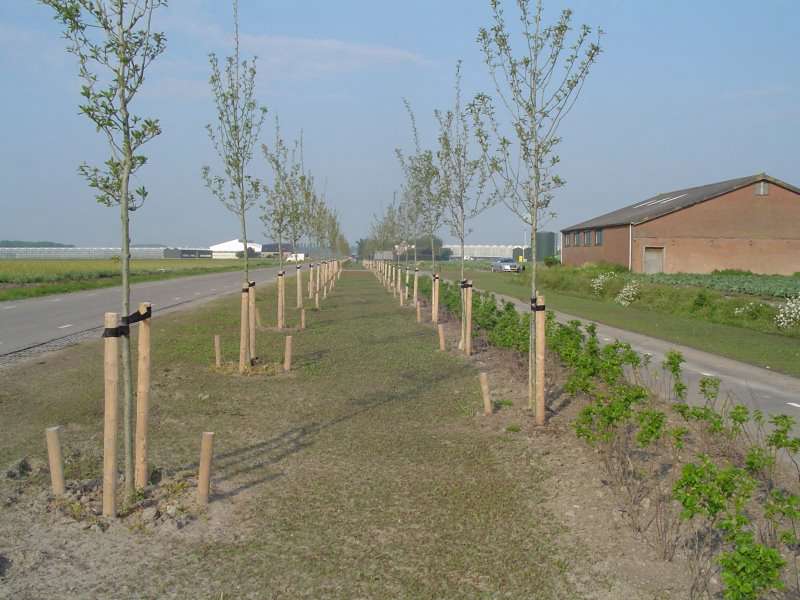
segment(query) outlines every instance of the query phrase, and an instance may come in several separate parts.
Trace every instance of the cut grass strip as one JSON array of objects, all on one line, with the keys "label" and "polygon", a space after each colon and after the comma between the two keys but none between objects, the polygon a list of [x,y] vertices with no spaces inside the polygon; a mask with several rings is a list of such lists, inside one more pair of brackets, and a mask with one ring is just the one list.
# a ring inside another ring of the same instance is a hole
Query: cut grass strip
[{"label": "cut grass strip", "polygon": [[[38,597],[60,596],[62,578],[80,581],[84,593],[133,588],[141,597],[171,597],[177,589],[182,597],[391,598],[516,598],[561,599],[575,597],[565,575],[569,560],[554,542],[552,518],[539,508],[545,496],[541,472],[531,468],[509,469],[493,450],[499,434],[478,427],[473,416],[481,405],[476,370],[460,356],[439,352],[433,327],[415,323],[414,311],[400,309],[369,272],[347,272],[319,311],[307,310],[308,329],[294,333],[295,369],[291,374],[241,376],[214,370],[213,334],[222,334],[224,357],[231,362],[236,356],[238,298],[222,300],[191,311],[165,315],[153,320],[153,379],[150,463],[171,469],[196,462],[200,431],[215,431],[214,486],[208,517],[170,538],[145,535],[149,551],[137,555],[123,531],[106,536],[101,550],[89,537],[77,561],[61,555],[52,559],[63,576],[49,579],[15,573],[10,594],[35,580]],[[0,465],[25,454],[44,459],[44,426],[63,423],[65,456],[81,448],[81,458],[68,460],[68,478],[96,477],[101,443],[102,359],[100,343],[92,342],[5,371],[0,393]],[[258,354],[264,363],[280,363],[285,333],[266,328],[258,335]],[[275,286],[261,286],[258,299],[265,326],[275,324]],[[12,519],[0,519],[0,538],[19,539]],[[524,436],[501,433],[522,455],[527,446]],[[287,286],[287,306],[294,306],[294,286]],[[297,311],[289,310],[289,326],[297,323]]]}]

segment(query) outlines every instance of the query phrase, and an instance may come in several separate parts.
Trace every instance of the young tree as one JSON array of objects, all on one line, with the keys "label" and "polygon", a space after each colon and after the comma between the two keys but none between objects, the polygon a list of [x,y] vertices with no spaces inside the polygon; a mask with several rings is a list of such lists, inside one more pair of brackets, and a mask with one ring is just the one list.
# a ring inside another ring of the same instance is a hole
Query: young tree
[{"label": "young tree", "polygon": [[[494,195],[486,194],[487,171],[486,162],[472,138],[470,116],[461,103],[461,61],[456,65],[455,98],[454,108],[445,112],[435,111],[435,115],[439,125],[439,146],[437,154],[442,193],[442,203],[445,207],[444,220],[449,225],[451,233],[459,240],[461,251],[461,261],[460,280],[464,280],[465,259],[464,252],[466,236],[471,232],[467,227],[467,222],[475,218],[492,205],[494,201]],[[461,334],[463,342],[467,325],[465,319],[466,305],[461,302]]]},{"label": "young tree", "polygon": [[[121,244],[122,313],[125,320],[130,313],[130,213],[141,207],[147,196],[146,187],[130,190],[130,179],[147,161],[140,148],[161,133],[159,120],[132,114],[134,99],[142,87],[147,69],[165,49],[166,39],[163,33],[151,31],[154,12],[167,3],[163,0],[139,0],[135,2],[119,0],[40,0],[55,11],[55,17],[64,27],[64,35],[69,43],[67,50],[79,60],[79,76],[84,82],[80,92],[84,100],[79,109],[106,138],[110,154],[103,168],[82,163],[78,171],[96,192],[96,200],[107,207],[118,206],[120,211]],[[125,494],[130,501],[134,494],[133,421],[133,387],[129,336],[124,335],[121,345],[121,351],[124,397],[123,416],[125,467]]]},{"label": "young tree", "polygon": [[299,168],[295,160],[295,151],[290,151],[281,135],[279,122],[276,117],[275,130],[275,141],[272,148],[262,143],[262,150],[273,174],[272,187],[262,184],[265,195],[265,203],[261,206],[262,210],[260,218],[270,236],[278,242],[278,249],[280,270],[283,270],[283,242],[289,233],[292,207],[293,201],[297,194],[297,182]]},{"label": "young tree", "polygon": [[[556,23],[547,26],[543,20],[543,0],[537,0],[532,8],[530,0],[517,0],[521,30],[521,54],[516,54],[511,42],[513,34],[507,25],[500,0],[490,0],[493,17],[492,27],[480,29],[478,39],[502,106],[506,112],[514,136],[509,139],[500,133],[492,100],[486,94],[478,94],[471,107],[478,137],[485,153],[490,159],[492,177],[505,205],[530,227],[531,261],[531,290],[532,306],[536,296],[536,235],[541,214],[549,205],[555,191],[566,183],[553,171],[560,161],[555,149],[561,140],[558,134],[559,126],[577,101],[590,70],[602,51],[599,42],[602,31],[582,24],[571,44],[568,40],[572,19],[572,10],[564,9]],[[535,319],[530,318],[529,376],[529,403],[533,406],[534,396]]]},{"label": "young tree", "polygon": [[208,135],[223,165],[224,175],[213,175],[209,166],[202,167],[202,176],[205,184],[214,196],[229,210],[238,216],[244,252],[244,282],[249,283],[249,269],[246,212],[255,205],[260,194],[259,182],[247,174],[247,167],[253,156],[253,151],[266,115],[267,109],[259,104],[255,97],[256,58],[240,62],[238,0],[233,0],[234,26],[234,56],[226,58],[223,74],[218,60],[216,54],[210,53],[211,76],[209,81],[217,110],[217,126],[207,125]]},{"label": "young tree", "polygon": [[433,251],[435,234],[441,226],[443,214],[439,175],[433,152],[421,148],[415,116],[408,101],[403,100],[410,119],[415,150],[414,154],[406,157],[401,150],[397,149],[396,153],[406,176],[406,187],[415,204],[419,220],[420,229],[431,241],[432,269],[435,273],[435,252]]}]

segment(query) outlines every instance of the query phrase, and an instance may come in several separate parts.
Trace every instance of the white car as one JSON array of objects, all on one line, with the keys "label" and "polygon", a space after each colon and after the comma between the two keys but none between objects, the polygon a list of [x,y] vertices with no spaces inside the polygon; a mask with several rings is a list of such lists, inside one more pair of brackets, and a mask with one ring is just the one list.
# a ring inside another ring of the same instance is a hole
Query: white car
[{"label": "white car", "polygon": [[519,263],[509,258],[500,259],[492,263],[490,268],[492,272],[513,272],[520,273],[524,268]]}]

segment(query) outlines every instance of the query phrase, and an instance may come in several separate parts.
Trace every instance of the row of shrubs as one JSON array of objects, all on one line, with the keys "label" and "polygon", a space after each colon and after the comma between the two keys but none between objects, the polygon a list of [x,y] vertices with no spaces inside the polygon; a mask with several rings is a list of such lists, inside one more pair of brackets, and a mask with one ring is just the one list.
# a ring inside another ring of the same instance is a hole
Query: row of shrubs
[{"label": "row of shrubs", "polygon": [[[679,553],[689,566],[691,599],[709,596],[716,574],[720,576],[723,597],[729,600],[753,600],[788,587],[795,594],[800,593],[798,558],[800,551],[800,497],[798,493],[800,438],[791,435],[796,421],[788,415],[768,415],[720,397],[720,379],[704,376],[698,387],[705,404],[691,407],[686,401],[688,390],[682,375],[683,358],[677,351],[668,353],[656,377],[647,357],[637,353],[627,344],[619,342],[600,347],[594,325],[583,326],[577,321],[559,325],[549,314],[547,334],[548,345],[572,371],[566,389],[573,394],[584,393],[591,399],[574,422],[575,434],[600,451],[606,471],[634,530],[656,545],[663,559],[670,561]],[[782,467],[794,464],[798,475],[790,476]]]},{"label": "row of shrubs", "polygon": [[[800,595],[800,439],[792,434],[796,421],[788,415],[768,415],[720,396],[720,379],[705,376],[699,383],[703,406],[692,406],[687,403],[688,388],[682,375],[683,356],[670,351],[662,365],[651,365],[650,356],[637,353],[628,344],[617,342],[601,347],[594,324],[583,326],[578,320],[560,325],[548,311],[546,333],[549,351],[555,352],[571,372],[564,390],[573,395],[582,394],[590,400],[573,423],[576,435],[598,450],[607,474],[632,528],[655,546],[663,559],[670,562],[679,555],[689,567],[690,598],[706,597],[715,592],[713,583],[719,575],[719,592],[728,600],[754,600],[779,590]],[[524,353],[528,350],[529,314],[520,314],[511,303],[498,304],[493,294],[478,292],[473,293],[473,326],[490,344]],[[458,284],[440,283],[440,305],[455,316],[461,313],[461,296]],[[420,294],[430,299],[431,279],[420,277]],[[794,464],[796,475],[788,475],[785,466]]]}]

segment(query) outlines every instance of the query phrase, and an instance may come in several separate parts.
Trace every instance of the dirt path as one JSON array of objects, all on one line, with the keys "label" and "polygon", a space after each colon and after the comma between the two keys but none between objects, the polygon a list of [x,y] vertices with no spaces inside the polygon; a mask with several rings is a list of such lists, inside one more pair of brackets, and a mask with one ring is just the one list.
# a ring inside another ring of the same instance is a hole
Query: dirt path
[{"label": "dirt path", "polygon": [[[226,357],[234,357],[238,301],[221,301],[194,311],[162,317],[154,323],[153,463],[168,475],[142,503],[153,505],[109,525],[90,515],[95,497],[75,491],[69,504],[58,510],[47,497],[47,475],[38,469],[44,458],[43,427],[63,423],[68,478],[89,482],[100,473],[100,344],[90,343],[46,356],[39,364],[14,368],[0,391],[0,465],[22,456],[30,457],[34,472],[26,478],[0,481],[0,598],[513,598],[566,599],[667,598],[673,573],[653,561],[615,516],[614,501],[602,491],[596,461],[568,430],[568,406],[547,431],[533,432],[523,408],[525,387],[510,356],[484,347],[472,360],[439,351],[432,327],[415,323],[412,310],[401,311],[369,273],[347,272],[320,312],[309,312],[307,331],[294,331],[295,369],[290,375],[230,375],[212,370],[211,335],[222,332]],[[216,431],[212,503],[205,513],[194,506],[194,474],[200,431]],[[478,416],[480,404],[477,367],[489,371],[499,411],[491,417]],[[283,334],[266,328],[259,336],[259,354],[266,365],[280,361]],[[265,325],[274,313],[274,293],[260,292]]]}]

